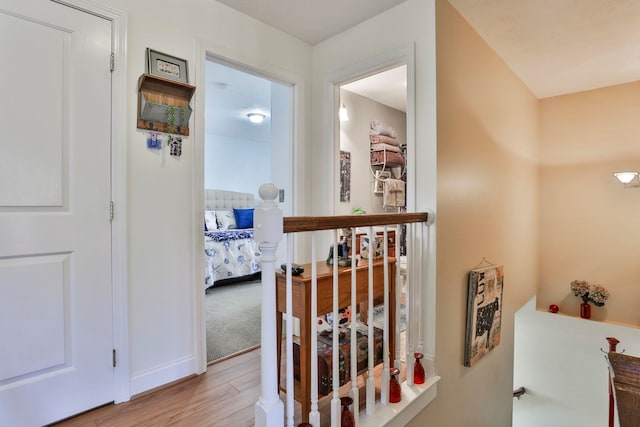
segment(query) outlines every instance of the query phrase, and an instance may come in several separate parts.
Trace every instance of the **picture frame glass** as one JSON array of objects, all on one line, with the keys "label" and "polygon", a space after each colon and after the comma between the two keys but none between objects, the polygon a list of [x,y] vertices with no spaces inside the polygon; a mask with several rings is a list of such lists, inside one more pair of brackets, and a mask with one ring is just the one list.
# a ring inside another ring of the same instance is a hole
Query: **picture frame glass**
[{"label": "picture frame glass", "polygon": [[147,48],[146,53],[146,72],[149,74],[168,79],[187,84],[189,83],[187,61],[183,59]]}]

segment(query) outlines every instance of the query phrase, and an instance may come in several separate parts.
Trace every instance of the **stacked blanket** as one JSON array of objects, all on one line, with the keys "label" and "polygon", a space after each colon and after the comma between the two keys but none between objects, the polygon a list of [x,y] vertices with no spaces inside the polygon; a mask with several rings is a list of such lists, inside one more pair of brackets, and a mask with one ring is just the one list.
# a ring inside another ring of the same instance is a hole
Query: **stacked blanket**
[{"label": "stacked blanket", "polygon": [[[405,160],[402,148],[405,142],[399,142],[396,130],[391,126],[378,120],[372,120],[370,124],[370,130],[369,134],[371,147],[371,165],[381,165],[392,168],[405,166]],[[404,207],[406,203],[405,192],[406,184],[403,180],[387,178],[383,180],[383,207]]]},{"label": "stacked blanket", "polygon": [[383,164],[391,167],[404,166],[405,162],[401,147],[403,144],[397,138],[397,131],[391,126],[378,120],[372,120],[370,124],[371,164]]}]

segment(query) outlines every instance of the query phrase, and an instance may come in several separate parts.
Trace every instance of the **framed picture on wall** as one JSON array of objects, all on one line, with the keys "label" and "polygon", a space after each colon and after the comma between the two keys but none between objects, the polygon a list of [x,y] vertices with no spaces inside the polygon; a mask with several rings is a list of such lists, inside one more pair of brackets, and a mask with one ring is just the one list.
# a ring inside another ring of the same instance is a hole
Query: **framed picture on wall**
[{"label": "framed picture on wall", "polygon": [[468,300],[464,365],[470,367],[476,363],[484,356],[500,344],[503,285],[503,265],[493,265],[472,270],[469,274],[468,291]]},{"label": "framed picture on wall", "polygon": [[189,83],[188,76],[187,61],[185,60],[147,48],[146,51],[146,73],[187,84]]},{"label": "framed picture on wall", "polygon": [[340,202],[350,202],[350,195],[351,187],[350,189],[351,177],[351,153],[346,151],[341,150],[340,153]]}]

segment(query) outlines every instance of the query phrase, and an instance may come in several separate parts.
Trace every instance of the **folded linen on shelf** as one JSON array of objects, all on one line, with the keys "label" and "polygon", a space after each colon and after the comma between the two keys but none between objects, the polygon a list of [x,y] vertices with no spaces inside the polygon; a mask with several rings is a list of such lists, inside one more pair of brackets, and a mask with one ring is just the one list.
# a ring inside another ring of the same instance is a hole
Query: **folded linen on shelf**
[{"label": "folded linen on shelf", "polygon": [[388,151],[371,151],[371,165],[384,165],[392,167],[404,166],[405,162],[404,157],[399,153]]},{"label": "folded linen on shelf", "polygon": [[383,200],[383,207],[404,207],[406,203],[405,191],[406,185],[404,181],[396,179],[387,179],[384,181]]},{"label": "folded linen on shelf", "polygon": [[386,144],[382,143],[373,143],[370,147],[372,151],[385,151],[383,150],[390,151],[400,153],[401,151],[400,147],[393,145]]},{"label": "folded linen on shelf", "polygon": [[395,139],[397,137],[397,133],[393,127],[385,123],[378,120],[372,120],[370,124],[370,135],[385,135]]},{"label": "folded linen on shelf", "polygon": [[371,134],[369,135],[371,144],[379,143],[383,143],[398,146],[403,145],[402,143],[395,138],[390,137],[385,135]]}]

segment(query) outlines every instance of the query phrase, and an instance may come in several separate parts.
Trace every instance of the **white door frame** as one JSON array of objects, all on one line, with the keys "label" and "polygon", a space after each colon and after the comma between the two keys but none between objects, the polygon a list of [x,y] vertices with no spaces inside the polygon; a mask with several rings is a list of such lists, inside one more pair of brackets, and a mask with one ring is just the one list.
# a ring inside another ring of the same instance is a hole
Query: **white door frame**
[{"label": "white door frame", "polygon": [[291,143],[291,157],[293,161],[290,174],[290,193],[292,214],[297,215],[303,202],[299,196],[303,190],[295,177],[299,176],[298,165],[303,164],[304,149],[296,143],[304,132],[302,120],[303,114],[303,78],[278,67],[267,61],[268,58],[260,59],[253,56],[249,57],[235,50],[212,41],[203,39],[196,39],[195,84],[199,88],[195,93],[194,142],[192,184],[192,214],[193,251],[192,282],[195,286],[193,327],[195,335],[196,349],[196,356],[199,361],[199,374],[207,371],[206,341],[206,321],[205,298],[202,286],[205,278],[203,256],[197,256],[204,253],[204,241],[202,233],[202,217],[204,209],[204,151],[205,135],[204,114],[205,108],[206,64],[207,60],[214,60],[233,65],[244,71],[252,72],[265,78],[291,86],[293,91],[293,125]]},{"label": "white door frame", "polygon": [[112,45],[115,67],[112,73],[111,134],[111,194],[114,210],[111,226],[112,251],[111,262],[112,266],[113,316],[113,344],[116,351],[116,366],[114,370],[114,403],[121,403],[131,399],[130,384],[129,361],[127,254],[126,247],[127,225],[126,184],[127,180],[126,167],[127,79],[126,43],[127,31],[127,13],[89,0],[50,0],[52,1],[109,20],[112,26]]}]

